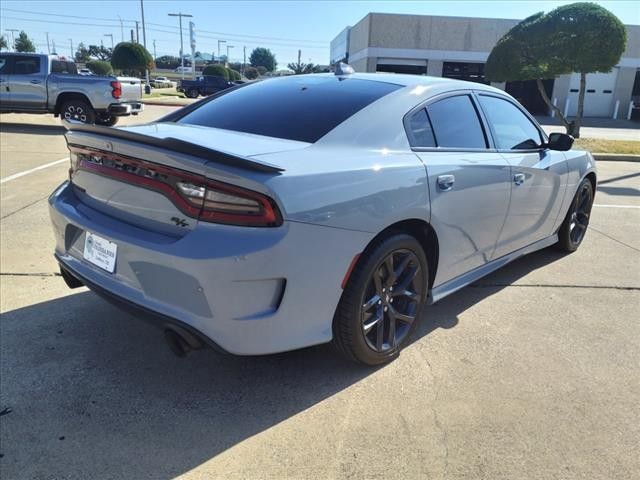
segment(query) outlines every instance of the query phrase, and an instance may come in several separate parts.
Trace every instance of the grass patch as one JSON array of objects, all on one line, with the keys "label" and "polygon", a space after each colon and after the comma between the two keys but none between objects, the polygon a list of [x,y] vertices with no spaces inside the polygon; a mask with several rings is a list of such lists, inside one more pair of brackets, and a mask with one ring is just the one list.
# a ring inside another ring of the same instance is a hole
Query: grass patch
[{"label": "grass patch", "polygon": [[580,138],[575,140],[574,144],[574,148],[584,149],[594,153],[625,154],[633,154],[640,155],[640,141],[618,140],[611,140],[587,138]]}]

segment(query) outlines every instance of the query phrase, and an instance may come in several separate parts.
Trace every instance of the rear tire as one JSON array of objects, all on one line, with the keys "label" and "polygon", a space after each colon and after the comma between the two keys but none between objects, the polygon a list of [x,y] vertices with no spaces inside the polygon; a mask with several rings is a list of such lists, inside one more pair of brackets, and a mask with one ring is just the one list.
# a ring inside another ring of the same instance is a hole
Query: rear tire
[{"label": "rear tire", "polygon": [[408,234],[395,233],[377,240],[361,256],[351,274],[338,305],[333,322],[333,343],[344,356],[352,361],[368,365],[379,365],[392,361],[408,342],[415,328],[426,301],[428,282],[428,265],[425,253],[417,240]]},{"label": "rear tire", "polygon": [[92,107],[86,101],[79,99],[73,99],[65,102],[62,106],[60,113],[62,119],[78,121],[84,123],[91,124],[95,123],[96,118],[96,114]]},{"label": "rear tire", "polygon": [[98,125],[104,126],[108,126],[110,127],[115,125],[118,121],[118,117],[113,115],[107,115],[103,116],[97,116],[95,120],[95,124]]},{"label": "rear tire", "polygon": [[186,93],[187,97],[190,98],[197,98],[199,95],[199,93],[197,89],[189,89]]},{"label": "rear tire", "polygon": [[570,253],[576,251],[582,242],[586,233],[589,222],[592,207],[594,199],[593,185],[589,179],[585,178],[581,183],[573,199],[566,216],[559,230],[557,247],[561,250]]}]

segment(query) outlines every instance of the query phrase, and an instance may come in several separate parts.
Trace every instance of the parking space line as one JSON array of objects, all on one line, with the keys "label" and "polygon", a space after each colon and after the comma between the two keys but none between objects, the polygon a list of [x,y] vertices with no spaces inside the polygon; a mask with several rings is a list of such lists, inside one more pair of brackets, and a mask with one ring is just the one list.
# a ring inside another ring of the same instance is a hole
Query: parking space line
[{"label": "parking space line", "polygon": [[613,208],[634,209],[640,209],[640,206],[634,205],[615,205],[597,204],[593,204],[593,207],[608,208]]},{"label": "parking space line", "polygon": [[33,168],[28,170],[11,175],[4,178],[0,179],[0,184],[3,184],[12,180],[28,175],[37,171],[51,167],[59,164],[65,162],[69,162],[69,156],[61,159],[45,164]]}]

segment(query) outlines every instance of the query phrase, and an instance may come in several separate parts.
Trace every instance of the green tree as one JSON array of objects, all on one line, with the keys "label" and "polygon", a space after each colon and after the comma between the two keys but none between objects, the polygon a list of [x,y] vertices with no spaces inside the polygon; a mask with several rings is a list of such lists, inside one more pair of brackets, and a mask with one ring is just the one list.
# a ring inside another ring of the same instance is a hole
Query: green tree
[{"label": "green tree", "polygon": [[227,68],[229,80],[233,81],[240,80],[241,80],[241,76],[239,72],[233,69],[229,68]]},{"label": "green tree", "polygon": [[173,56],[162,56],[155,59],[156,68],[169,69],[174,69],[181,64],[179,57]]},{"label": "green tree", "polygon": [[323,71],[323,67],[319,65],[315,65],[312,63],[306,64],[302,62],[292,62],[287,65],[288,68],[294,72],[294,74],[302,74],[319,73]]},{"label": "green tree", "polygon": [[85,63],[91,60],[91,55],[90,57],[89,49],[83,44],[85,43],[80,42],[77,47],[77,49],[74,56],[75,61],[81,63]]},{"label": "green tree", "polygon": [[275,70],[277,64],[275,56],[270,50],[266,48],[258,47],[253,50],[249,58],[251,66],[257,67],[264,67],[266,70],[271,72]]},{"label": "green tree", "polygon": [[17,52],[36,52],[35,46],[31,40],[24,31],[21,31],[18,36],[15,40],[14,45],[14,50]]},{"label": "green tree", "polygon": [[115,46],[111,60],[112,68],[120,70],[128,74],[141,75],[145,69],[153,69],[154,65],[153,59],[150,53],[139,43],[127,42],[121,42]]},{"label": "green tree", "polygon": [[203,71],[203,75],[219,76],[223,77],[229,81],[229,73],[228,69],[221,64],[212,64],[214,65],[209,65],[205,67]]},{"label": "green tree", "polygon": [[266,74],[268,70],[264,66],[260,65],[261,66],[256,67],[258,74],[261,76]]},{"label": "green tree", "polygon": [[4,49],[8,49],[8,45],[7,41],[4,36],[0,36],[0,50]]},{"label": "green tree", "polygon": [[113,69],[111,64],[107,61],[95,60],[91,60],[86,63],[86,67],[90,69],[94,73],[98,75],[109,75],[113,73]]},{"label": "green tree", "polygon": [[244,76],[248,79],[252,80],[257,78],[259,76],[258,71],[255,67],[249,66],[247,66],[244,70]]},{"label": "green tree", "polygon": [[113,50],[102,45],[99,46],[95,45],[89,45],[88,52],[90,58],[105,61],[111,61]]},{"label": "green tree", "polygon": [[[626,45],[626,29],[617,17],[599,5],[581,2],[560,7],[546,14],[539,13],[527,18],[514,27],[500,39],[490,54],[485,67],[485,75],[492,81],[536,80],[542,98],[561,120],[568,133],[578,138],[584,110],[584,98],[586,90],[586,74],[594,72],[608,72],[618,63]],[[559,108],[553,105],[544,89],[543,80],[574,72],[580,73],[580,85],[576,118],[570,122]]]}]

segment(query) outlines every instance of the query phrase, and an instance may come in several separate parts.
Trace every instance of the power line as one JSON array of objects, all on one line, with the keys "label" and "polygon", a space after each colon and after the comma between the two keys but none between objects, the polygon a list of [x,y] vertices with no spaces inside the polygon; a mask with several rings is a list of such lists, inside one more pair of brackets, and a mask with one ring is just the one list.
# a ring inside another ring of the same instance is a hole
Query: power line
[{"label": "power line", "polygon": [[[14,12],[19,13],[24,13],[36,15],[40,15],[57,17],[70,18],[85,19],[107,21],[118,21],[111,18],[90,17],[86,16],[67,15],[59,14],[38,12],[23,10],[7,8],[2,8],[2,10]],[[135,23],[135,20],[121,19],[125,22]]]}]

